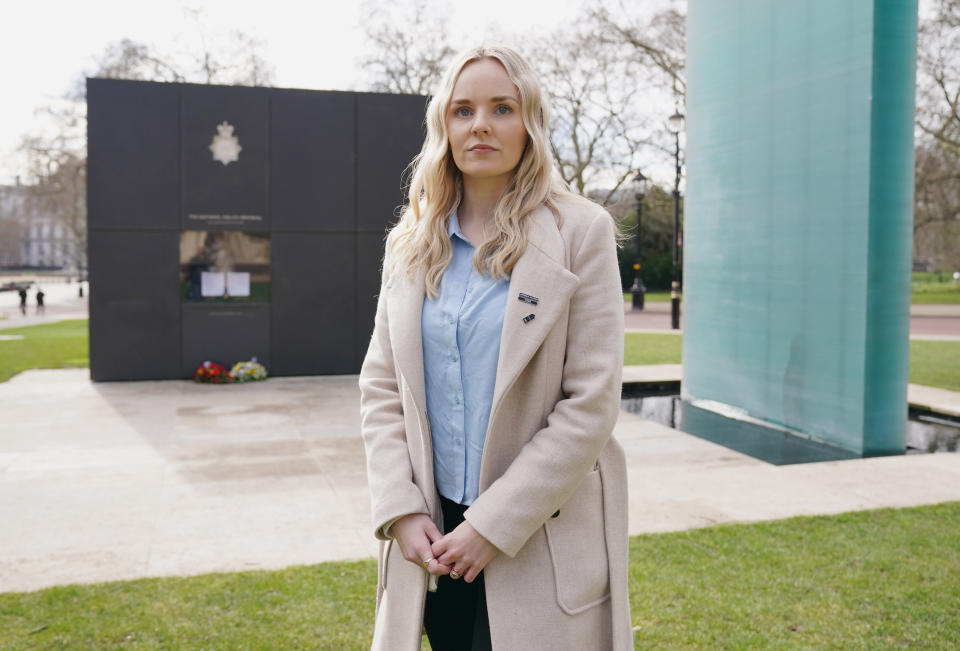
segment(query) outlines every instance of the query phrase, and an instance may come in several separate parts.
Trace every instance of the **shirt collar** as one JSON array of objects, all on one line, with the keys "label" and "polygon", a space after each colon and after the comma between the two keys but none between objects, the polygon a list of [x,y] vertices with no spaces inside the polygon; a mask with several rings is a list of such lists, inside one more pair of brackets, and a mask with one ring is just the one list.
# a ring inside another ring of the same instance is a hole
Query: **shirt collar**
[{"label": "shirt collar", "polygon": [[455,235],[465,242],[469,244],[469,240],[464,236],[460,228],[457,212],[455,209],[451,214],[448,221],[448,235],[452,237]]}]

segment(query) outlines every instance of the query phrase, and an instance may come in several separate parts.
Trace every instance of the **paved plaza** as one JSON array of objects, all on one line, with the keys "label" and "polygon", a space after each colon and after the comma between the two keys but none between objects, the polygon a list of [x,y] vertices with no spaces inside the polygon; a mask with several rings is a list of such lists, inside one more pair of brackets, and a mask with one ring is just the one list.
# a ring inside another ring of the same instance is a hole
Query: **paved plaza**
[{"label": "paved plaza", "polygon": [[[187,381],[91,383],[87,369],[27,371],[0,385],[0,592],[31,590],[58,584],[263,568],[372,557],[377,549],[371,530],[362,445],[359,435],[357,376],[272,378],[262,383],[226,386],[200,385]],[[635,533],[679,530],[725,522],[741,522],[891,506],[910,506],[960,499],[960,454],[914,455],[777,467],[622,411],[615,434],[627,451],[630,486],[630,532]],[[87,316],[87,305],[74,286],[46,283],[47,314],[21,316],[14,294],[0,295],[1,329]],[[911,338],[960,339],[960,306],[914,306],[911,317]],[[669,332],[669,303],[648,303],[645,313],[626,313],[628,331]],[[910,402],[960,416],[960,393],[909,386]],[[680,380],[680,366],[626,367],[625,382],[673,382]]]},{"label": "paved plaza", "polygon": [[[262,383],[220,386],[180,381],[90,383],[87,369],[27,371],[0,385],[0,592],[31,590],[57,584],[265,568],[369,557],[375,554],[359,429],[357,376],[272,378]],[[622,411],[615,434],[627,451],[630,487],[630,532],[635,533],[679,530],[727,522],[742,522],[892,506],[911,506],[960,499],[960,454],[942,453],[784,466],[774,466]],[[628,367],[625,375],[633,380],[678,378],[679,367],[667,365],[653,368]],[[937,398],[960,409],[960,395],[946,391]]]}]

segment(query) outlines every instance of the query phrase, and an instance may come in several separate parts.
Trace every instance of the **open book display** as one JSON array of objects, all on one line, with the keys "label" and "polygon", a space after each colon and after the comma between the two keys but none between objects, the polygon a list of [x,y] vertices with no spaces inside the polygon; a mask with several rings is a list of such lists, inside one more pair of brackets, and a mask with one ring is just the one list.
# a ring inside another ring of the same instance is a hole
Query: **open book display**
[{"label": "open book display", "polygon": [[203,271],[201,275],[201,296],[206,297],[250,297],[250,272],[218,272]]}]

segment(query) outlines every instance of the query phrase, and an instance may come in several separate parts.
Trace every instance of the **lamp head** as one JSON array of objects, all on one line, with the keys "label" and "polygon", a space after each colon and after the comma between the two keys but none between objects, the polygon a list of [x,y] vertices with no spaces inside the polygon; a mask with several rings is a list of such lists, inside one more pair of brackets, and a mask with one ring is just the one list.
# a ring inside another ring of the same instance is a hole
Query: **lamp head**
[{"label": "lamp head", "polygon": [[649,185],[649,179],[642,174],[642,172],[638,172],[637,176],[633,180],[631,184],[634,191],[635,198],[638,202],[642,200],[648,189]]},{"label": "lamp head", "polygon": [[683,129],[685,116],[678,110],[668,118],[668,128],[671,133],[676,134],[680,133]]}]

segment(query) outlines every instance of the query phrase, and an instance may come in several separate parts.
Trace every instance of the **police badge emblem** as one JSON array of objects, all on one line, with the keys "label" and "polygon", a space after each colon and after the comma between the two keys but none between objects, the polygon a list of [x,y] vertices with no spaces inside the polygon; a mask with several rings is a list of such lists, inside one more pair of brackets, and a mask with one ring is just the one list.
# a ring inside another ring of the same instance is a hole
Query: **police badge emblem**
[{"label": "police badge emblem", "polygon": [[237,161],[242,147],[239,145],[237,136],[233,135],[234,127],[225,121],[217,126],[217,132],[208,148],[212,153],[214,161],[219,161],[225,166],[232,162]]}]

